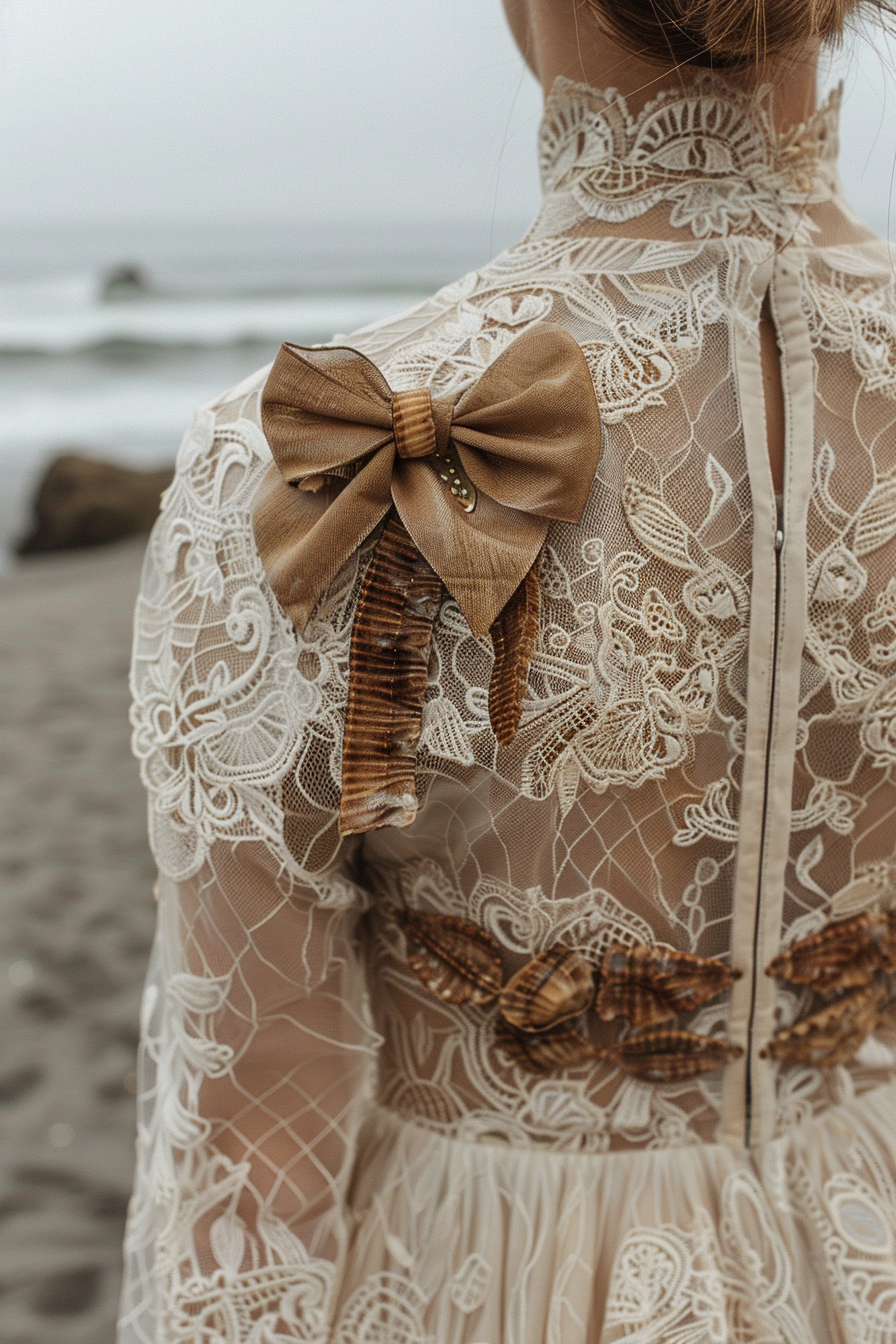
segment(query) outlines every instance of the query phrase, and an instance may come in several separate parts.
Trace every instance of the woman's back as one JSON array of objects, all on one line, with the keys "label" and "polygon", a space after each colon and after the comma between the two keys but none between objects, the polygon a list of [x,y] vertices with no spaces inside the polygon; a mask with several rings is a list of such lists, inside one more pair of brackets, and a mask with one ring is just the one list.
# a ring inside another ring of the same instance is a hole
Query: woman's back
[{"label": "woman's back", "polygon": [[[373,531],[296,635],[267,584],[252,529],[253,500],[272,459],[261,428],[262,374],[197,419],[150,550],[135,651],[135,740],[150,790],[153,837],[163,876],[157,993],[150,996],[146,1038],[166,1103],[150,1106],[131,1241],[138,1266],[156,1241],[156,1287],[133,1271],[131,1339],[150,1338],[147,1313],[162,1311],[167,1339],[332,1338],[342,1344],[582,1344],[725,1339],[811,1341],[896,1337],[896,1164],[888,1147],[896,1037],[885,1015],[896,944],[890,924],[896,862],[896,301],[887,247],[860,227],[837,191],[836,95],[803,127],[777,133],[768,103],[708,74],[630,114],[618,95],[560,80],[547,103],[540,144],[545,204],[525,240],[416,310],[350,337],[397,393],[419,388],[456,400],[519,338],[546,322],[572,334],[588,361],[602,426],[601,456],[580,522],[552,522],[536,568],[540,608],[519,726],[511,742],[498,742],[487,704],[495,652],[444,591],[433,627],[412,797],[397,824],[338,834],[352,623],[380,530]],[[772,478],[778,436],[784,496]]]}]

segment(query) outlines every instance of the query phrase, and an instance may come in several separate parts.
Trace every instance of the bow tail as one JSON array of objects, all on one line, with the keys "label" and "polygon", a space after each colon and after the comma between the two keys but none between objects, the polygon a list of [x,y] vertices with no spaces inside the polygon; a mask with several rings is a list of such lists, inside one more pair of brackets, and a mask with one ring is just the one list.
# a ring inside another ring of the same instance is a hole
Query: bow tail
[{"label": "bow tail", "polygon": [[390,513],[362,584],[351,633],[348,702],[344,732],[339,830],[342,835],[359,833],[387,825],[404,826],[414,821],[418,806],[415,784],[415,757],[421,729],[432,632],[442,597],[442,582],[419,552],[397,516]]},{"label": "bow tail", "polygon": [[488,694],[488,708],[491,725],[499,743],[505,745],[513,740],[519,724],[529,665],[539,629],[540,592],[535,563],[533,564],[509,601],[492,624],[489,631],[494,651],[494,660]]},{"label": "bow tail", "polygon": [[[416,751],[420,736],[432,636],[443,593],[442,582],[417,549],[396,513],[388,518],[363,581],[351,633],[348,701],[343,742],[339,830],[342,835],[361,833],[387,825],[404,826],[414,821],[418,808],[415,780]],[[539,625],[539,585],[534,564],[489,630],[495,654],[488,695],[489,718],[500,744],[511,742],[518,728],[529,665]]]}]

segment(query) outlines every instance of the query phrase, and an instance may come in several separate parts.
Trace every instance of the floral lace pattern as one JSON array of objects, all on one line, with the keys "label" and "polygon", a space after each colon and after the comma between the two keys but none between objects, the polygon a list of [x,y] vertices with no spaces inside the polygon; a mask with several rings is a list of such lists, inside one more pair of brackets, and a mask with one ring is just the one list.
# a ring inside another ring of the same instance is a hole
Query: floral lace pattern
[{"label": "floral lace pattern", "polygon": [[[834,176],[837,98],[791,136],[773,133],[767,92],[754,101],[708,76],[631,116],[617,94],[558,84],[541,133],[544,209],[522,242],[412,311],[350,337],[397,389],[455,393],[473,383],[517,335],[545,319],[565,326],[585,351],[602,411],[603,452],[581,522],[552,524],[538,567],[542,615],[517,737],[501,746],[491,731],[486,700],[493,652],[446,599],[436,620],[418,759],[418,820],[340,842],[336,827],[350,629],[370,546],[351,559],[298,638],[268,588],[251,532],[251,503],[270,456],[258,423],[262,372],[198,415],[148,549],[133,652],[134,743],[150,798],[150,832],[160,871],[160,927],[145,1000],[137,1186],[131,1214],[120,1343],[511,1344],[829,1343],[895,1340],[896,1173],[890,1136],[896,1032],[885,1018],[850,1059],[824,1067],[760,1055],[765,1043],[812,1012],[811,989],[763,973],[776,955],[837,920],[893,910],[896,878],[896,303],[887,249],[863,235],[851,243]],[[677,1029],[734,1045],[729,1064],[710,1073],[648,1082],[625,1071],[608,1047],[631,1040],[630,1024],[596,1024],[596,1057],[536,1073],[496,1047],[494,1011],[432,994],[410,966],[399,912],[476,924],[496,945],[502,986],[547,953],[601,963],[609,948],[663,947],[724,966],[730,989],[682,1014]],[[767,464],[757,326],[766,293],[778,328],[790,440],[780,532]]]},{"label": "floral lace pattern", "polygon": [[841,91],[837,90],[811,120],[780,137],[775,133],[770,86],[755,95],[727,87],[723,94],[712,75],[702,71],[686,90],[664,90],[635,118],[620,93],[559,80],[548,100],[540,138],[541,179],[546,193],[567,193],[583,216],[612,225],[630,221],[661,205],[669,207],[671,227],[690,230],[698,238],[739,233],[771,238],[783,234],[802,244],[812,240],[805,207],[830,198],[836,185],[832,170],[838,152],[837,129]]}]

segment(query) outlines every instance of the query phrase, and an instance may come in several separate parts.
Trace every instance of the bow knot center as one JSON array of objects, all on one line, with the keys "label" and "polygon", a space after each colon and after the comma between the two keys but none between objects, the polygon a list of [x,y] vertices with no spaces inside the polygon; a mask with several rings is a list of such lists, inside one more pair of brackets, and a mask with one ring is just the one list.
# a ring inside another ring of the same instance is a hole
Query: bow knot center
[{"label": "bow knot center", "polygon": [[430,456],[436,452],[436,429],[433,417],[432,397],[428,388],[392,393],[392,426],[396,449],[399,456],[406,459]]}]

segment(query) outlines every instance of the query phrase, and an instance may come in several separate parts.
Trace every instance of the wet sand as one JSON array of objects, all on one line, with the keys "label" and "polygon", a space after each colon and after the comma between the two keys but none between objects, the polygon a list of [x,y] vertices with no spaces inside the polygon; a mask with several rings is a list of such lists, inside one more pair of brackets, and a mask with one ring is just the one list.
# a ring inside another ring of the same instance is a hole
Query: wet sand
[{"label": "wet sand", "polygon": [[0,577],[0,1052],[0,1340],[13,1344],[112,1344],[119,1286],[121,1237],[133,1165],[134,1113],[133,1090],[139,997],[154,924],[153,867],[146,843],[144,795],[129,748],[127,676],[131,623],[143,541],[29,562]]}]

